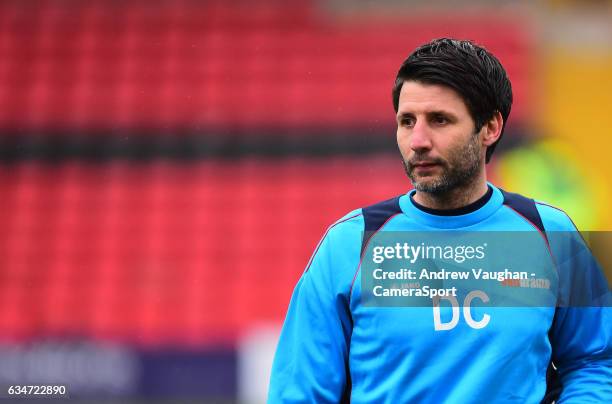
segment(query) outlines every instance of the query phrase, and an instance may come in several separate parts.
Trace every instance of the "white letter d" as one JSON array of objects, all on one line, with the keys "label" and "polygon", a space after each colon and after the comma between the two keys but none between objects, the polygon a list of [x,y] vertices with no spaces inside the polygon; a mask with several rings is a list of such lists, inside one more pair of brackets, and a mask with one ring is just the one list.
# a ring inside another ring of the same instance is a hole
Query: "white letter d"
[{"label": "white letter d", "polygon": [[[460,315],[459,307],[457,299],[453,296],[446,296],[444,297],[436,296],[432,298],[433,300],[433,309],[434,327],[436,331],[443,331],[453,329],[457,325],[459,321]],[[439,303],[441,299],[445,299],[451,302],[452,308],[452,318],[450,322],[446,323],[442,323],[441,319]]]}]

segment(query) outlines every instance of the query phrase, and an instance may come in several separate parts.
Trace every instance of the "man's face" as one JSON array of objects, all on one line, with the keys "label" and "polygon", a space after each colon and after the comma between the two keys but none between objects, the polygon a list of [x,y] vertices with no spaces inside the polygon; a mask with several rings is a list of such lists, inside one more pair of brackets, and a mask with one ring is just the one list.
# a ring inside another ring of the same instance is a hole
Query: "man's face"
[{"label": "man's face", "polygon": [[423,84],[413,81],[406,81],[403,85],[400,93],[397,120],[398,125],[397,138],[399,149],[402,155],[406,171],[413,185],[417,191],[435,194],[440,194],[472,183],[480,173],[484,164],[484,146],[482,146],[480,132],[475,132],[474,122],[462,98],[453,90],[446,86]]}]

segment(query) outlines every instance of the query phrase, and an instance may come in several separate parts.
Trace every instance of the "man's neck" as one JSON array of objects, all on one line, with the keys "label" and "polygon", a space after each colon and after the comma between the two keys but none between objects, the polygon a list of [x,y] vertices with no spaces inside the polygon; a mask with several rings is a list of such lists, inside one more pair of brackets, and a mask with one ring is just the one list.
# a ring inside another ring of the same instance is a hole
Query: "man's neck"
[{"label": "man's neck", "polygon": [[417,191],[413,197],[417,203],[428,208],[440,210],[457,209],[468,205],[476,201],[482,197],[487,193],[487,184],[484,178],[464,187],[459,187],[444,193],[436,194],[421,192]]}]

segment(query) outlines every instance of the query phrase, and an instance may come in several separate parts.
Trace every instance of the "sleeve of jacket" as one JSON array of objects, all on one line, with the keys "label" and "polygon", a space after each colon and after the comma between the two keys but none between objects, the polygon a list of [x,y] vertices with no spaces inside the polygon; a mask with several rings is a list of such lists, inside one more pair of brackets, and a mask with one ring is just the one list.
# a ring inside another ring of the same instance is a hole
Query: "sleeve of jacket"
[{"label": "sleeve of jacket", "polygon": [[[549,212],[549,217],[554,214],[557,218],[545,224],[553,250],[556,254],[560,280],[560,299],[549,335],[552,348],[552,360],[557,369],[563,389],[556,403],[595,403],[612,402],[612,316],[609,286],[604,274],[590,250],[568,217],[560,212]],[[550,232],[551,228],[557,232]]]},{"label": "sleeve of jacket", "polygon": [[272,368],[268,397],[268,403],[337,403],[346,398],[350,383],[348,373],[348,358],[352,323],[348,300],[351,280],[349,274],[354,272],[358,263],[351,252],[360,245],[361,232],[352,224],[346,222],[363,220],[357,214],[351,217],[349,215],[330,227],[320,242],[303,274],[295,287],[281,333]]},{"label": "sleeve of jacket", "polygon": [[551,340],[553,351],[553,362],[557,368],[561,379],[562,390],[557,403],[597,403],[612,402],[612,363],[611,332],[612,317],[610,311],[610,307],[562,307],[557,309],[555,321],[551,333]]}]

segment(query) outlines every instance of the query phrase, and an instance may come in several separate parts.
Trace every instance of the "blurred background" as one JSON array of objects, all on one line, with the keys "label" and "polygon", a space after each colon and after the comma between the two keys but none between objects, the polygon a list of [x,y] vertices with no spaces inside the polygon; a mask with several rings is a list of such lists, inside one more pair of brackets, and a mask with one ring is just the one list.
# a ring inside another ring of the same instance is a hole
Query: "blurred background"
[{"label": "blurred background", "polygon": [[0,6],[0,325],[0,386],[48,383],[66,385],[70,396],[84,400],[233,402],[258,403],[265,399],[272,355],[293,287],[326,227],[349,211],[410,190],[396,147],[391,88],[399,65],[416,46],[442,35],[475,40],[499,56],[513,82],[515,101],[506,132],[489,168],[490,180],[508,190],[524,193],[567,210],[581,230],[611,230],[612,142],[612,1],[462,1],[379,0],[87,1],[1,1]]}]

